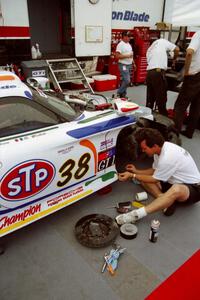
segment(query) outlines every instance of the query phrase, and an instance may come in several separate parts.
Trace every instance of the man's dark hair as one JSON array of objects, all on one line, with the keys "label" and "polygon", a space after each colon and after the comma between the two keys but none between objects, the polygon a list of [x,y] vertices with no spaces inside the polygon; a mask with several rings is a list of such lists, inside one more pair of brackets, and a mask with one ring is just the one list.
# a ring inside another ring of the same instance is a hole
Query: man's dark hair
[{"label": "man's dark hair", "polygon": [[163,136],[162,135],[157,129],[147,128],[142,128],[138,130],[137,130],[135,134],[135,138],[139,145],[141,144],[141,142],[145,140],[146,141],[146,145],[151,148],[152,147],[155,145],[162,147],[165,141]]},{"label": "man's dark hair", "polygon": [[127,37],[131,37],[132,36],[130,31],[126,31],[122,32],[122,37],[129,36]]}]

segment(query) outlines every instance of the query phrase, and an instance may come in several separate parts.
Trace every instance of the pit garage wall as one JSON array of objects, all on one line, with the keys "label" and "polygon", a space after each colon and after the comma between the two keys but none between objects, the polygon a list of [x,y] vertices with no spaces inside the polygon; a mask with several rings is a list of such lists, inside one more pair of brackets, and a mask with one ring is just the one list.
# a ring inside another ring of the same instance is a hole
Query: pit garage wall
[{"label": "pit garage wall", "polygon": [[0,0],[0,39],[30,39],[29,25],[28,12],[27,4],[27,0]]}]

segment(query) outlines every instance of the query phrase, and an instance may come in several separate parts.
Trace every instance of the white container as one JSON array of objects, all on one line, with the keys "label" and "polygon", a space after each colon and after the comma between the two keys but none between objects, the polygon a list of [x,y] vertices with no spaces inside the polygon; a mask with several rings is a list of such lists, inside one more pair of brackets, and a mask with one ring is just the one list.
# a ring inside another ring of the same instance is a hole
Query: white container
[{"label": "white container", "polygon": [[117,77],[118,76],[109,74],[105,74],[103,75],[96,75],[92,76],[93,79],[97,81],[100,81],[113,80],[117,79]]},{"label": "white container", "polygon": [[28,77],[27,79],[27,83],[28,83],[33,86],[36,87],[40,88],[41,89],[49,89],[49,79],[45,77]]},{"label": "white container", "polygon": [[33,45],[31,48],[31,53],[32,59],[37,59],[37,51],[35,47]]},{"label": "white container", "polygon": [[37,57],[39,60],[42,56],[42,53],[40,52],[39,45],[40,44],[36,43],[36,49]]},{"label": "white container", "polygon": [[145,192],[139,192],[141,193],[137,193],[135,197],[136,200],[140,202],[140,201],[144,201],[148,199],[148,194]]}]

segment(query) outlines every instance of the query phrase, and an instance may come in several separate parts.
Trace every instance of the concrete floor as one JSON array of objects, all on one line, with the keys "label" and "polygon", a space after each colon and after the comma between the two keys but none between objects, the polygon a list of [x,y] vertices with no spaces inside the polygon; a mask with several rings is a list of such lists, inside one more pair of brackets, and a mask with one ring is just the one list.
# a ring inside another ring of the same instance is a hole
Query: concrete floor
[{"label": "concrete floor", "polygon": [[[116,210],[106,208],[119,202],[134,200],[135,193],[143,189],[139,186],[129,182],[125,183],[117,182],[112,185],[112,192],[103,196],[95,194],[84,199],[56,213],[22,229],[4,238],[6,249],[5,255],[0,256],[0,300],[7,300],[96,300],[119,300],[143,300],[154,288],[174,271],[199,248],[200,232],[199,226],[200,220],[200,203],[192,206],[178,208],[175,214],[170,217],[166,217],[159,213],[147,217],[137,223],[138,229],[138,237],[133,240],[126,240],[118,236],[116,242],[127,249],[120,258],[118,268],[115,275],[111,276],[108,272],[101,273],[104,252],[111,250],[111,246],[105,248],[95,249],[87,248],[79,244],[74,235],[74,225],[82,216],[94,213],[102,213],[112,217],[116,217]],[[200,169],[200,154],[199,150],[200,138],[200,133],[197,129],[192,140],[182,137],[183,145],[192,155]],[[128,94],[134,102],[141,104],[145,103],[146,86],[140,86],[129,88]],[[158,218],[161,223],[158,241],[154,245],[148,239],[151,218]],[[177,95],[176,93],[169,93],[168,107],[172,107]],[[110,95],[114,92],[107,92],[106,95]]]}]

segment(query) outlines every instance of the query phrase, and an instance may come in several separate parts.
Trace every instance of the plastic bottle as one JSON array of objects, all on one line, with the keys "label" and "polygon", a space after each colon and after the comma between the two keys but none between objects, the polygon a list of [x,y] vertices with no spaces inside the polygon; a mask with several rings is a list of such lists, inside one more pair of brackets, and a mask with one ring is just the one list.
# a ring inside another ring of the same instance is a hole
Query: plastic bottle
[{"label": "plastic bottle", "polygon": [[158,233],[160,225],[160,222],[157,220],[152,220],[151,222],[151,226],[150,230],[149,239],[151,242],[156,242],[158,238]]},{"label": "plastic bottle", "polygon": [[32,59],[37,59],[37,52],[35,47],[33,45],[31,48],[31,53]]},{"label": "plastic bottle", "polygon": [[39,45],[40,44],[36,43],[36,49],[37,57],[38,59],[42,57],[42,53],[40,52]]}]

